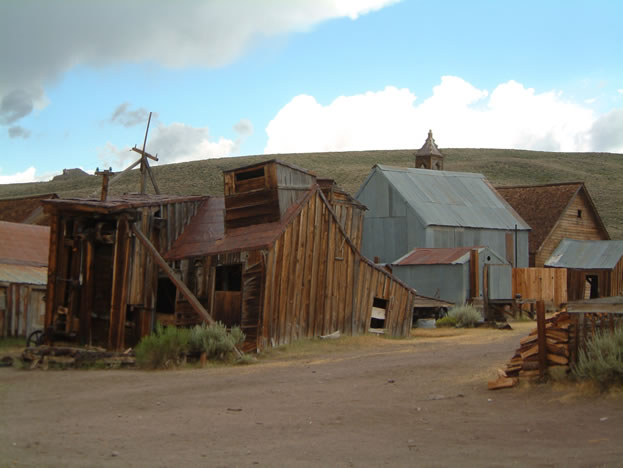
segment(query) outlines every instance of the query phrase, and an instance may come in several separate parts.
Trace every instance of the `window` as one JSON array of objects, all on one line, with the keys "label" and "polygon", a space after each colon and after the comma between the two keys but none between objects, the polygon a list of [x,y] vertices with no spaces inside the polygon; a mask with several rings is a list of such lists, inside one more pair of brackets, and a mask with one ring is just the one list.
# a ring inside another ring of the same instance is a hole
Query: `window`
[{"label": "window", "polygon": [[370,329],[384,329],[385,327],[386,312],[388,301],[381,298],[375,297],[373,301],[372,311],[370,325]]},{"label": "window", "polygon": [[583,210],[579,209],[577,211],[577,218],[582,218],[582,211]]},{"label": "window", "polygon": [[264,166],[260,167],[260,168],[243,172],[240,172],[235,174],[235,178],[236,182],[238,182],[256,178],[264,177]]},{"label": "window", "polygon": [[216,267],[215,290],[218,291],[241,291],[242,279],[242,264],[235,264],[233,265],[222,265]]}]

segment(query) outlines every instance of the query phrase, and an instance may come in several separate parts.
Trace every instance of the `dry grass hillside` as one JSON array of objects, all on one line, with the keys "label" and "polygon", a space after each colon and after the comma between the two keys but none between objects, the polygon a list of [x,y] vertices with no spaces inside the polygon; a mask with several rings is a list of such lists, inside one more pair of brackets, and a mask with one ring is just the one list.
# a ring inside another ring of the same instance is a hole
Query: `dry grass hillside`
[{"label": "dry grass hillside", "polygon": [[[623,155],[607,153],[565,153],[496,149],[441,149],[446,157],[446,170],[484,173],[494,185],[537,184],[574,181],[584,181],[612,237],[623,239],[623,192],[620,187],[623,174]],[[333,178],[350,193],[355,193],[373,165],[380,164],[412,167],[414,150],[382,150],[370,151],[287,154],[214,159],[153,167],[161,192],[171,194],[221,194],[223,188],[221,171],[276,157],[310,170],[319,176]],[[0,185],[0,199],[55,192],[62,197],[81,197],[98,194],[100,179],[94,176],[80,176],[47,182],[5,185]],[[111,194],[138,191],[138,172],[133,171],[114,184]]]}]

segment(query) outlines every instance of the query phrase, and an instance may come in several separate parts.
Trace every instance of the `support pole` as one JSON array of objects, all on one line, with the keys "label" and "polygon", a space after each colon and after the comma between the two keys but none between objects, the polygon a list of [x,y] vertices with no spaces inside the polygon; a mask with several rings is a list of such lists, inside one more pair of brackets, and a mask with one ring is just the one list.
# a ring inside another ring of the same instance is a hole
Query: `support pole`
[{"label": "support pole", "polygon": [[539,375],[540,379],[544,379],[547,369],[547,348],[546,335],[545,312],[545,304],[543,300],[539,300],[537,303],[537,338],[538,348],[539,370]]}]

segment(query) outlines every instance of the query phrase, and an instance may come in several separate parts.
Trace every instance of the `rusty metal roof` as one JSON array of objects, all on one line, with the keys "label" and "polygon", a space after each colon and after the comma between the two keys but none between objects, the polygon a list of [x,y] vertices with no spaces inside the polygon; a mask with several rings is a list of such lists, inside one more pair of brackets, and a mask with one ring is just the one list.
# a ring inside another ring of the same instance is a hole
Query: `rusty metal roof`
[{"label": "rusty metal roof", "polygon": [[470,252],[474,248],[466,247],[458,248],[416,248],[393,263],[392,265],[398,265],[402,266],[409,265],[425,265],[448,264],[461,264],[467,262],[470,257]]},{"label": "rusty metal roof", "polygon": [[318,187],[314,186],[298,202],[291,205],[282,217],[280,221],[268,223],[263,223],[231,229],[225,232],[225,208],[224,197],[212,197],[201,205],[198,211],[182,234],[174,243],[171,249],[165,254],[164,258],[169,261],[192,257],[219,254],[243,250],[252,250],[270,247],[311,196],[317,191]]},{"label": "rusty metal roof", "polygon": [[41,226],[0,221],[0,263],[4,264],[36,266],[41,267],[47,267],[48,259],[50,228],[45,226]]},{"label": "rusty metal roof", "polygon": [[106,214],[124,211],[130,209],[191,201],[207,200],[209,196],[186,196],[164,195],[142,194],[126,194],[117,196],[111,196],[107,200],[103,201],[93,198],[69,198],[43,201],[44,205],[53,207],[57,209],[65,209]]},{"label": "rusty metal roof", "polygon": [[545,262],[545,266],[550,267],[578,269],[613,269],[623,256],[623,241],[619,240],[581,240],[563,239],[548,260]]},{"label": "rusty metal roof", "polygon": [[24,265],[6,264],[0,263],[0,283],[13,283],[37,285],[47,285],[47,276],[48,270],[47,266],[40,267]]}]

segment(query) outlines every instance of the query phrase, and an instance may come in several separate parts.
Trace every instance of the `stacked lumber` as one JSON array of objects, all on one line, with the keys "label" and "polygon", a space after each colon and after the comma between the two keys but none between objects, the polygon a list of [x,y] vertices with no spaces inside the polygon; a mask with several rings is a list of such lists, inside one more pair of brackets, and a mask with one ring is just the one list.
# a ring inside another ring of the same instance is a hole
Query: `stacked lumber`
[{"label": "stacked lumber", "polygon": [[81,367],[95,365],[101,365],[105,367],[123,367],[135,365],[135,358],[130,349],[123,353],[113,352],[109,352],[101,348],[87,348],[65,347],[40,346],[33,348],[26,348],[22,354],[22,361],[32,369],[37,368],[47,369],[51,365],[57,367]]},{"label": "stacked lumber", "polygon": [[[489,382],[489,389],[507,388],[517,384],[520,378],[536,378],[540,377],[539,360],[539,343],[537,329],[534,329],[530,334],[520,340],[520,345],[504,370],[499,371],[500,377],[495,381]],[[547,368],[557,367],[569,371],[569,329],[571,322],[569,314],[564,310],[545,320],[545,335]]]}]

